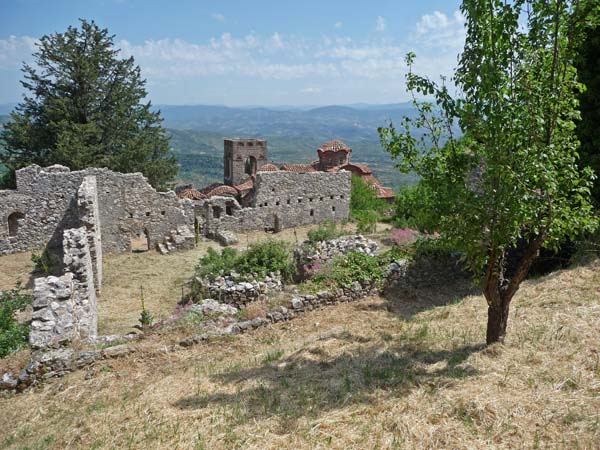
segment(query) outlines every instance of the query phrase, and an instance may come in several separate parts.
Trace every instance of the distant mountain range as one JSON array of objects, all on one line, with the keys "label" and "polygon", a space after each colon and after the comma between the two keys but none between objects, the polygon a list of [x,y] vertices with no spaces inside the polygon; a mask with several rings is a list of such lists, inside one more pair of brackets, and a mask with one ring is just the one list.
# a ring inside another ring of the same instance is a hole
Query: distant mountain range
[{"label": "distant mountain range", "polygon": [[[353,150],[352,161],[369,164],[382,183],[396,189],[415,181],[415,176],[399,174],[389,155],[380,146],[377,128],[400,122],[404,116],[414,116],[414,109],[410,103],[389,104],[362,104],[309,107],[282,106],[276,107],[231,107],[215,105],[154,105],[160,111],[171,138],[171,145],[180,162],[179,182],[192,182],[199,186],[222,180],[223,150],[223,139],[227,137],[258,137],[267,139],[270,160],[276,163],[293,162],[310,162],[317,158],[316,150],[321,144],[332,139],[344,140]],[[15,104],[0,104],[0,115],[7,114],[14,108]]]},{"label": "distant mountain range", "polygon": [[410,104],[375,105],[361,105],[350,106],[327,106],[308,109],[290,109],[257,107],[237,108],[203,105],[187,106],[157,105],[164,119],[164,125],[169,128],[180,129],[190,129],[223,133],[233,136],[255,137],[262,136],[311,137],[328,140],[334,138],[340,138],[350,140],[365,140],[378,142],[377,128],[388,125],[390,121],[398,123],[405,115],[412,115],[414,110]]}]

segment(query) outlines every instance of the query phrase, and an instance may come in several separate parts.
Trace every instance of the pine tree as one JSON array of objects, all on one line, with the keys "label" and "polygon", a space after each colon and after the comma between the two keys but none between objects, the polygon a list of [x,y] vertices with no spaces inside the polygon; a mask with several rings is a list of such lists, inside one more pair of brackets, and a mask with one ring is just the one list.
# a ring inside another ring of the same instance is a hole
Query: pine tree
[{"label": "pine tree", "polygon": [[1,134],[6,150],[0,154],[0,161],[12,171],[31,164],[41,165],[62,164],[76,171],[88,167],[103,167],[122,172],[142,172],[154,187],[163,188],[178,173],[177,161],[170,151],[167,137],[161,125],[162,119],[159,112],[153,111],[150,102],[142,102],[146,95],[145,80],[141,78],[140,68],[134,64],[133,57],[119,59],[119,50],[114,48],[114,35],[110,35],[107,29],[101,29],[92,21],[81,20],[81,28],[69,27],[65,33],[57,33],[42,37],[34,54],[35,65],[23,65],[24,79],[21,83],[27,92],[22,103],[18,104]]}]

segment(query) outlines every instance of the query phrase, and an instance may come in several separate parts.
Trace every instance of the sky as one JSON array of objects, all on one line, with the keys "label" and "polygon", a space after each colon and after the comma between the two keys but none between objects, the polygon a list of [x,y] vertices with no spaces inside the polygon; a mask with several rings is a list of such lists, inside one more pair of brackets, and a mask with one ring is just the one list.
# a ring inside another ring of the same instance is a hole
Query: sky
[{"label": "sky", "polygon": [[319,105],[365,103],[394,103],[407,101],[404,55],[410,50],[417,54],[415,72],[435,78],[451,75],[465,38],[464,19],[459,13],[459,0],[373,0],[369,1],[337,0],[225,0],[217,1],[195,0],[0,0],[0,103],[19,102],[24,94],[19,82],[23,62],[31,62],[36,42],[42,35],[65,31],[69,25],[77,26],[79,18],[95,21],[115,35],[115,46],[120,49],[123,57],[132,55],[147,81],[148,98],[155,104],[215,104],[233,106]]}]

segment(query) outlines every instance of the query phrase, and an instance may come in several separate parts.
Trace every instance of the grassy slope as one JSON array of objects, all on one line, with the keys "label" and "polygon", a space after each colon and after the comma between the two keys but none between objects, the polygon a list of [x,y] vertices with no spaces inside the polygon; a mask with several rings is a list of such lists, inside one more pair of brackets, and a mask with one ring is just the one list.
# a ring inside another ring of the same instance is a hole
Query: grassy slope
[{"label": "grassy slope", "polygon": [[[137,352],[125,358],[101,362],[87,371],[79,371],[24,395],[0,400],[0,448],[253,448],[257,449],[306,448],[596,448],[600,439],[600,288],[600,261],[526,282],[513,303],[507,346],[484,349],[485,300],[466,285],[441,286],[312,311],[296,320],[186,350],[174,345],[181,333],[154,336],[137,344]],[[149,267],[159,260],[149,259]]]}]

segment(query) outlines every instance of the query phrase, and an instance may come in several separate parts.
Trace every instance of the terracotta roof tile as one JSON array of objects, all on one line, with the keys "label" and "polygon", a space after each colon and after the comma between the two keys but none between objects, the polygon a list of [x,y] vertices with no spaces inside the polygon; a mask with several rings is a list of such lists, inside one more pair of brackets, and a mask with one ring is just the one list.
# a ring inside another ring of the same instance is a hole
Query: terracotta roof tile
[{"label": "terracotta roof tile", "polygon": [[177,193],[177,197],[181,199],[199,200],[206,199],[206,195],[193,188],[189,188],[184,190]]},{"label": "terracotta roof tile", "polygon": [[214,183],[202,189],[200,192],[208,197],[217,196],[237,196],[238,191],[233,187],[218,183]]},{"label": "terracotta roof tile", "polygon": [[248,178],[247,180],[242,183],[239,184],[234,186],[234,187],[237,191],[241,192],[253,189],[254,185],[254,181],[253,178]]},{"label": "terracotta roof tile", "polygon": [[279,171],[279,169],[276,165],[269,163],[267,163],[259,168],[258,170],[259,172],[272,171]]},{"label": "terracotta roof tile", "polygon": [[351,151],[351,150],[344,142],[337,140],[333,140],[323,144],[318,150],[318,151],[323,152],[335,152],[342,151],[347,153]]},{"label": "terracotta roof tile", "polygon": [[352,169],[355,169],[362,174],[372,174],[372,170],[365,164],[357,163],[349,163],[340,167],[340,169],[343,169],[353,171]]}]

